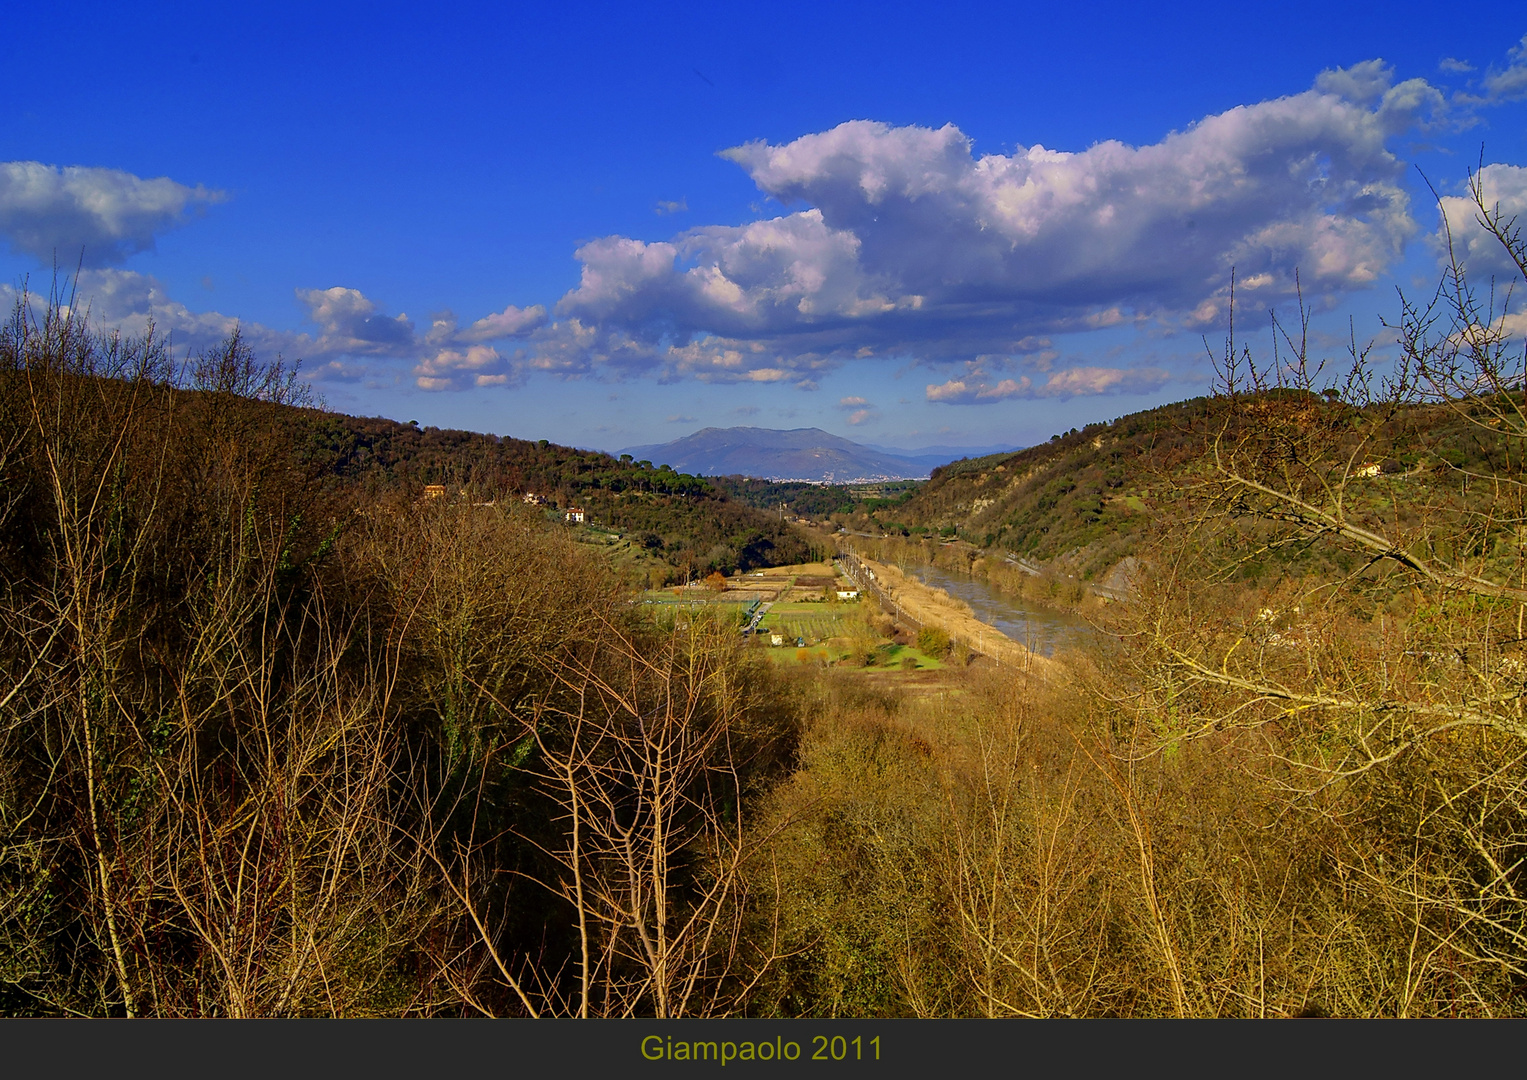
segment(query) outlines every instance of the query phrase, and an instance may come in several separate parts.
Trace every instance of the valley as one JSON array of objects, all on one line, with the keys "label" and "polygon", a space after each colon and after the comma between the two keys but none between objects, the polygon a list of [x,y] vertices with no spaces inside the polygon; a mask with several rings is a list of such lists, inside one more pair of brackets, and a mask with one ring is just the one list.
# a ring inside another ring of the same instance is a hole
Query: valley
[{"label": "valley", "polygon": [[[564,446],[338,415],[291,398],[275,376],[226,384],[149,362],[114,367],[115,346],[58,311],[38,326],[18,314],[0,345],[0,559],[7,588],[0,606],[0,1010],[9,1015],[226,1016],[1082,1016],[1509,1014],[1519,1011],[1522,722],[1521,391],[1385,405],[1277,388],[1166,407],[1059,436],[1041,447],[945,464],[923,481],[829,488],[707,478]],[[257,363],[235,337],[197,371]]]}]

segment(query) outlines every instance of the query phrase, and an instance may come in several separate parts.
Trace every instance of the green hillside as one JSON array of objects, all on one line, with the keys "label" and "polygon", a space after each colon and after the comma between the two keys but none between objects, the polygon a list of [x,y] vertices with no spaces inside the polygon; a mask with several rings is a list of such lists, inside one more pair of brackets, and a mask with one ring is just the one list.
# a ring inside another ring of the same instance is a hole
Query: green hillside
[{"label": "green hillside", "polygon": [[812,518],[821,518],[857,511],[872,512],[903,503],[926,482],[918,480],[898,480],[848,484],[823,484],[799,481],[775,481],[739,475],[711,477],[708,481],[732,498],[749,506],[776,512],[783,508],[791,515]]},{"label": "green hillside", "polygon": [[[935,470],[929,481],[894,505],[863,505],[840,520],[847,527],[913,537],[959,539],[979,549],[1020,558],[1095,582],[1126,556],[1137,553],[1163,519],[1171,517],[1182,493],[1207,477],[1211,439],[1239,440],[1262,413],[1244,400],[1233,410],[1224,398],[1196,398],[1073,430],[1020,452],[963,461]],[[1374,468],[1379,472],[1351,505],[1352,512],[1385,521],[1396,503],[1391,483],[1406,484],[1403,501],[1412,506],[1483,497],[1469,489],[1465,474],[1498,472],[1503,466],[1507,439],[1447,405],[1370,406],[1363,409],[1313,395],[1277,392],[1264,396],[1266,408],[1299,415],[1288,421],[1322,432],[1334,463]],[[1304,549],[1279,554],[1283,560],[1300,559],[1302,570],[1320,572],[1341,568],[1315,564],[1326,557]]]},{"label": "green hillside", "polygon": [[1040,563],[1063,558],[1091,578],[1134,550],[1148,532],[1152,509],[1171,473],[1199,455],[1212,406],[1210,399],[1201,398],[1091,425],[1019,452],[964,460],[936,469],[927,483],[897,500],[866,508],[844,524],[914,536],[959,538],[981,548],[1013,553]]},{"label": "green hillside", "polygon": [[534,493],[545,497],[552,508],[582,507],[592,523],[634,535],[644,552],[676,569],[702,574],[716,569],[725,572],[803,561],[811,556],[808,542],[778,516],[733,499],[705,479],[644,462],[537,441],[398,423],[388,420],[309,411],[301,414],[294,437],[306,464],[328,478],[374,493],[399,490],[417,492],[430,483],[444,485],[452,497],[467,496],[480,501]]}]

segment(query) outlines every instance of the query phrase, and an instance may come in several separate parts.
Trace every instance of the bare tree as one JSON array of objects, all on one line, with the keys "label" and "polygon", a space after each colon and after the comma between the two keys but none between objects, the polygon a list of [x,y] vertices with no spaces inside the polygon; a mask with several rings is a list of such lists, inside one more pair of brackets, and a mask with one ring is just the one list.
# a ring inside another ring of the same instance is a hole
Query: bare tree
[{"label": "bare tree", "polygon": [[734,631],[697,618],[688,627],[661,638],[638,636],[628,627],[606,622],[600,646],[564,657],[554,671],[561,692],[542,702],[534,717],[535,756],[525,765],[554,814],[554,839],[529,838],[549,859],[550,872],[523,875],[561,900],[574,948],[565,968],[538,957],[506,955],[474,889],[481,878],[470,846],[459,843],[449,875],[454,893],[476,927],[499,978],[529,1015],[669,1017],[724,1014],[737,1008],[773,959],[768,947],[749,942],[742,931],[749,898],[744,866],[770,837],[750,834],[746,819],[747,713],[751,690],[735,656]]},{"label": "bare tree", "polygon": [[[1498,1008],[1506,984],[1527,972],[1527,909],[1522,902],[1522,757],[1527,748],[1527,672],[1520,655],[1527,638],[1527,402],[1527,352],[1510,331],[1510,287],[1481,289],[1455,254],[1427,303],[1404,302],[1395,330],[1399,358],[1387,374],[1353,338],[1341,373],[1315,360],[1304,307],[1294,325],[1274,323],[1274,354],[1263,361],[1231,335],[1221,356],[1218,421],[1199,473],[1179,488],[1182,522],[1153,556],[1157,579],[1125,629],[1143,752],[1238,729],[1256,732],[1272,755],[1265,778],[1320,812],[1361,799],[1387,806],[1381,830],[1364,834],[1365,853],[1348,851],[1341,872],[1358,874],[1412,930],[1415,947],[1387,962],[1404,971],[1396,1012],[1439,993],[1438,970],[1463,971],[1480,1010]],[[1527,248],[1515,223],[1489,203],[1475,177],[1476,220],[1525,276]],[[1395,829],[1409,831],[1409,853],[1396,849]]]}]

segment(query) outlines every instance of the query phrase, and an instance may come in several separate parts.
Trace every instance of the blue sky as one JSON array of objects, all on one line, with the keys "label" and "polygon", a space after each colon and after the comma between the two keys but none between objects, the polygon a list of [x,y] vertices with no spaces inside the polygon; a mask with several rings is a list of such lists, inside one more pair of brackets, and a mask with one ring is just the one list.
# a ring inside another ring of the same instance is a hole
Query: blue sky
[{"label": "blue sky", "polygon": [[1230,268],[1242,282],[1239,326],[1259,327],[1292,297],[1295,270],[1330,339],[1378,336],[1400,288],[1419,289],[1435,273],[1437,212],[1420,174],[1453,197],[1482,153],[1493,195],[1527,210],[1527,21],[1518,4],[1475,4],[1464,19],[1434,4],[1198,5],[840,5],[788,4],[385,7],[380,5],[54,6],[6,57],[15,104],[0,117],[0,284],[46,286],[55,261],[73,272],[97,322],[137,331],[150,319],[188,350],[207,346],[238,320],[262,352],[294,358],[334,409],[609,449],[669,440],[706,425],[815,426],[885,446],[1028,444],[1063,429],[1206,391],[1203,337],[1222,337]]}]

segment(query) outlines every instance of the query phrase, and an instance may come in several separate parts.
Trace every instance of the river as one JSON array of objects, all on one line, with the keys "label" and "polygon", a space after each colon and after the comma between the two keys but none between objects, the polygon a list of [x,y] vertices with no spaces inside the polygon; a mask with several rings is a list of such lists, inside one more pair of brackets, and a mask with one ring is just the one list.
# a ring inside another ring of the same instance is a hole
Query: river
[{"label": "river", "polygon": [[967,575],[926,565],[908,568],[908,573],[930,586],[940,589],[969,604],[977,618],[1038,654],[1050,657],[1059,649],[1080,643],[1095,632],[1084,619],[1042,608],[1029,608],[998,591],[983,581]]}]

